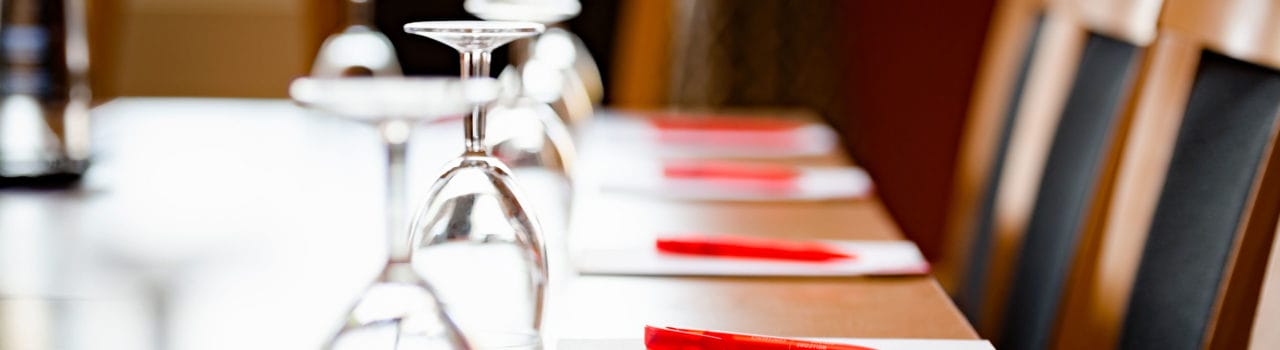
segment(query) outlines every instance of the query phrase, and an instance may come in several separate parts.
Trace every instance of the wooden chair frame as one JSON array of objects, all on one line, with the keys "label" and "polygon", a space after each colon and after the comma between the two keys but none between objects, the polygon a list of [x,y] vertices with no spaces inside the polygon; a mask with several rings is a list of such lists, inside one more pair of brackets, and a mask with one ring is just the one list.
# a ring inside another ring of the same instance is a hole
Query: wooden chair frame
[{"label": "wooden chair frame", "polygon": [[1017,69],[1032,38],[1033,26],[1043,9],[1042,2],[1033,0],[1008,0],[998,2],[995,7],[967,113],[965,132],[962,136],[946,225],[947,249],[937,272],[940,283],[953,294],[958,290],[972,241],[971,232],[976,224],[979,206],[995,159],[998,139],[1017,78]]},{"label": "wooden chair frame", "polygon": [[1280,332],[1274,331],[1280,328],[1280,245],[1273,242],[1267,269],[1260,296],[1249,343],[1249,349],[1255,349],[1259,350],[1280,348]]},{"label": "wooden chair frame", "polygon": [[[1116,158],[1114,185],[1099,196],[1100,205],[1090,218],[1076,255],[1055,339],[1055,348],[1115,348],[1121,329],[1139,262],[1164,181],[1201,54],[1206,49],[1245,61],[1280,69],[1280,4],[1273,3],[1269,10],[1246,20],[1234,20],[1230,17],[1262,2],[1247,0],[1167,0],[1160,21],[1159,36],[1142,65],[1135,97],[1126,112],[1132,121],[1121,152]],[[1239,223],[1232,253],[1219,291],[1213,319],[1203,342],[1208,349],[1243,349],[1248,341],[1264,270],[1280,213],[1280,152],[1276,152],[1276,130],[1271,130],[1271,140],[1259,166],[1252,192]]]},{"label": "wooden chair frame", "polygon": [[[1037,47],[1031,55],[1029,69],[1007,148],[995,199],[990,260],[977,328],[985,337],[998,338],[1018,253],[1034,204],[1048,152],[1089,32],[1104,34],[1141,46],[1151,43],[1161,0],[1051,0],[1045,1],[1009,0],[998,5],[969,113],[969,120],[963,137],[947,230],[950,241],[939,275],[949,290],[957,291],[975,244],[973,234],[978,214],[975,209],[983,198],[996,156],[998,133],[1004,125],[1004,117],[1014,83],[1014,67],[1029,40],[1030,25],[1036,16],[1043,16]],[[1108,187],[1105,183],[1099,183],[1098,188]]]}]

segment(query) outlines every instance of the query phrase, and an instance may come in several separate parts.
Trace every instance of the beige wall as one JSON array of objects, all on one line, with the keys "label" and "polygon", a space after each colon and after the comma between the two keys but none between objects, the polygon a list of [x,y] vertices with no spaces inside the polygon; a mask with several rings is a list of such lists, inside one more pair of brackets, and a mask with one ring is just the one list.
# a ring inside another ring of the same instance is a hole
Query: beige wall
[{"label": "beige wall", "polygon": [[93,74],[95,93],[99,97],[122,96],[198,96],[283,97],[289,80],[306,72],[320,38],[315,3],[325,0],[89,0],[91,4],[91,28],[97,32],[90,35],[94,53]]}]

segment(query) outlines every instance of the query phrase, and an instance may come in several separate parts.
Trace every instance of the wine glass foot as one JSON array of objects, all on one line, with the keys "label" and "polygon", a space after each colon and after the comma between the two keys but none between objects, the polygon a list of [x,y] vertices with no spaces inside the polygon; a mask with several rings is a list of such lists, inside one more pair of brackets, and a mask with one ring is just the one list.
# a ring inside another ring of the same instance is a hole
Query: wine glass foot
[{"label": "wine glass foot", "polygon": [[459,51],[490,51],[507,44],[514,40],[539,34],[545,30],[545,25],[531,22],[507,21],[426,21],[409,23],[404,26],[405,32],[428,37],[450,46]]},{"label": "wine glass foot", "polygon": [[412,266],[407,263],[390,262],[379,276],[362,294],[347,314],[346,321],[339,331],[331,338],[324,348],[333,350],[342,349],[389,349],[408,348],[405,344],[416,344],[412,348],[435,349],[470,349],[470,346],[455,323],[445,313],[433,289],[414,272]]}]

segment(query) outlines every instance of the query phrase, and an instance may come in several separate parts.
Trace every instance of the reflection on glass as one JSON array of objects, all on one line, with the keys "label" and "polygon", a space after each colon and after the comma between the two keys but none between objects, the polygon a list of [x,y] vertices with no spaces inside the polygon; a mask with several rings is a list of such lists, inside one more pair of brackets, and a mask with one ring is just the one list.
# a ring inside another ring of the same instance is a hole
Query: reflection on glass
[{"label": "reflection on glass", "polygon": [[518,97],[492,106],[487,117],[495,122],[489,130],[489,144],[495,157],[511,167],[542,167],[555,170],[566,176],[570,175],[576,151],[570,132],[553,109],[546,104],[526,97]]},{"label": "reflection on glass", "polygon": [[388,160],[385,210],[387,214],[385,226],[389,259],[381,273],[356,301],[340,330],[333,337],[328,347],[334,349],[470,349],[469,344],[441,304],[434,289],[415,272],[410,263],[409,235],[405,229],[406,149],[413,124],[422,119],[463,113],[476,104],[492,101],[496,97],[499,86],[494,79],[477,79],[467,80],[436,78],[432,79],[380,78],[314,79],[297,79],[291,86],[290,94],[299,103],[326,112],[376,125],[380,132]]},{"label": "reflection on glass", "polygon": [[89,56],[85,28],[85,2],[77,0],[7,0],[0,3],[0,186],[63,187],[75,184],[86,169],[90,156],[89,104],[90,96],[88,81]]},{"label": "reflection on glass", "polygon": [[597,65],[580,38],[568,31],[560,28],[554,28],[541,35],[531,48],[530,60],[545,60],[548,66],[555,69],[564,76],[560,99],[552,104],[566,115],[569,123],[577,123],[590,118],[593,114],[593,106],[602,102],[603,94],[603,85]]},{"label": "reflection on glass", "polygon": [[373,0],[347,0],[347,17],[343,32],[336,33],[327,38],[321,47],[312,68],[311,77],[317,77],[390,76],[397,76],[402,74],[394,48],[388,38],[371,23]]},{"label": "reflection on glass", "polygon": [[[413,264],[438,290],[440,296],[467,336],[477,348],[541,348],[540,325],[547,270],[540,226],[520,195],[507,166],[489,155],[485,142],[488,107],[477,105],[464,123],[466,150],[433,185],[427,205],[416,215],[412,226],[414,247]],[[405,25],[406,32],[426,36],[455,48],[461,55],[463,78],[488,78],[492,50],[520,38],[535,35],[545,28],[540,24],[523,22],[444,21],[440,22],[418,22]]]}]

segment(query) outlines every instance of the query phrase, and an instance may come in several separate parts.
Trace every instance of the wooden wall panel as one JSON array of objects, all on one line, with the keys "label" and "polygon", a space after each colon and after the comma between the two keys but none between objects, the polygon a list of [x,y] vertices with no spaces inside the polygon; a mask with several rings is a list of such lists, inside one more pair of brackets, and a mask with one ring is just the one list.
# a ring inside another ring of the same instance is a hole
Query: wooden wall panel
[{"label": "wooden wall panel", "polygon": [[320,16],[333,11],[325,5],[309,0],[265,1],[243,0],[228,1],[90,0],[89,5],[92,86],[98,99],[120,96],[210,96],[246,97],[284,97],[289,80],[306,72],[322,36],[318,37]]},{"label": "wooden wall panel", "polygon": [[613,68],[614,79],[608,88],[612,90],[613,104],[621,108],[654,108],[664,106],[667,102],[667,88],[669,84],[674,18],[673,2],[669,0],[623,0],[618,15],[618,27],[614,45],[617,54]]},{"label": "wooden wall panel", "polygon": [[116,95],[113,89],[114,83],[114,77],[109,68],[114,66],[114,53],[116,45],[115,41],[118,36],[115,29],[118,23],[120,0],[97,0],[86,2],[87,36],[90,48],[90,86],[95,100],[104,100]]}]

